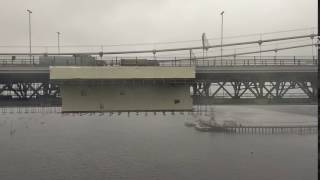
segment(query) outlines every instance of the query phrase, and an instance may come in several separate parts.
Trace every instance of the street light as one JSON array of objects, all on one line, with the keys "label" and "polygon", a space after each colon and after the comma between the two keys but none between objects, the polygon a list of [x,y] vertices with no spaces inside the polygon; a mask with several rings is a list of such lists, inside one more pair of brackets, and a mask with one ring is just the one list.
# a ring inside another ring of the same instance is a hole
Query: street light
[{"label": "street light", "polygon": [[58,32],[57,31],[58,39],[58,54],[60,54],[60,34],[62,33]]},{"label": "street light", "polygon": [[28,9],[27,10],[29,17],[29,48],[30,60],[31,58],[31,52],[32,54],[31,49],[31,15],[32,11]]},{"label": "street light", "polygon": [[223,49],[222,50],[223,40],[223,16],[224,12],[223,10],[220,14],[222,18],[221,25],[221,66],[222,64],[222,57],[223,53],[222,55]]}]

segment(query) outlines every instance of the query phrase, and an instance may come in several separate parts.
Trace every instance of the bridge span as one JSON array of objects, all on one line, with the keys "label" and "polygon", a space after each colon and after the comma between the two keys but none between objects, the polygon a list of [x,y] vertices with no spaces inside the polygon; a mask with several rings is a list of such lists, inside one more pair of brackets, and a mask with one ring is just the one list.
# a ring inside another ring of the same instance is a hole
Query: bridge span
[{"label": "bridge span", "polygon": [[[258,57],[252,56],[245,57],[241,57],[234,58],[227,58],[222,61],[214,59],[202,59],[176,60],[158,60],[158,65],[166,67],[195,67],[195,79],[168,79],[162,81],[171,84],[182,84],[190,89],[190,96],[192,97],[194,105],[217,104],[316,104],[318,94],[317,87],[318,57]],[[51,61],[47,64],[41,64],[37,58],[30,59],[26,58],[18,63],[16,58],[14,62],[7,59],[0,62],[0,106],[27,106],[31,105],[38,106],[61,106],[61,101],[60,84],[50,80],[49,68],[51,67],[62,65]],[[112,67],[123,66],[120,60],[97,60],[95,59],[92,64],[76,64],[68,63],[63,66],[101,66]],[[116,84],[137,85],[143,83],[151,83],[155,81],[151,79],[137,80],[95,80],[90,83]]]}]

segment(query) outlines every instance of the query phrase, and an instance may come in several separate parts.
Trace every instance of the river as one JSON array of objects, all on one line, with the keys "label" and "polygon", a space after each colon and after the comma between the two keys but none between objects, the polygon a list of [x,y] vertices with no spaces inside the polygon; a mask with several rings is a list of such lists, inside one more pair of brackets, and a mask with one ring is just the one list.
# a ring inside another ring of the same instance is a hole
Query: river
[{"label": "river", "polygon": [[[235,134],[204,132],[200,132],[184,126],[184,121],[193,118],[186,114],[174,113],[159,114],[147,113],[132,113],[112,114],[107,114],[66,115],[46,112],[29,113],[10,113],[10,109],[5,112],[0,113],[0,180],[68,180],[72,179],[81,180],[96,180],[100,179],[131,180],[155,180],[196,179],[200,180],[223,179],[241,179],[250,180],[263,179],[300,180],[304,179],[313,180],[317,179],[317,134],[292,134],[288,133],[280,134]],[[317,124],[317,106],[301,105],[282,106],[214,106],[217,121],[232,120],[248,125],[253,125]]]}]

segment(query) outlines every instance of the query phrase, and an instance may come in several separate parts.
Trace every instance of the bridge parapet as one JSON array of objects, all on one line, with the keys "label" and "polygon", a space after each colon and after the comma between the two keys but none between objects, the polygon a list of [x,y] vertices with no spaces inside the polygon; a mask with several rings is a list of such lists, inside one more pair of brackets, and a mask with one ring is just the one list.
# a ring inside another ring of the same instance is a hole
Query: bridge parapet
[{"label": "bridge parapet", "polygon": [[142,67],[138,66],[128,66],[110,67],[106,66],[100,67],[91,67],[87,66],[77,67],[71,67],[62,66],[58,67],[50,67],[50,79],[53,80],[119,80],[123,79],[127,80],[142,79],[148,80],[149,79],[157,80],[172,79],[195,79],[195,71],[194,67],[172,67],[174,68],[166,67],[153,66],[145,67],[147,66]]}]

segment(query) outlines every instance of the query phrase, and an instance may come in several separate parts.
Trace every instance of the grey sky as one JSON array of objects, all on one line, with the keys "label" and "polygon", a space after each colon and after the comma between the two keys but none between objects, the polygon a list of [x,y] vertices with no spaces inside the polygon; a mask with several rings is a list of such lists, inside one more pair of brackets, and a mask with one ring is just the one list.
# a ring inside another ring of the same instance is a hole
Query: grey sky
[{"label": "grey sky", "polygon": [[[245,34],[259,33],[304,28],[317,27],[317,0],[138,0],[43,0],[1,0],[0,13],[1,13],[0,20],[1,24],[0,33],[0,45],[28,45],[28,17],[26,9],[32,9],[32,45],[56,45],[57,41],[57,31],[62,32],[62,45],[85,44],[111,44],[134,43],[152,42],[175,41],[201,39],[201,33],[206,32],[208,38],[220,37],[221,10],[225,10],[224,21],[224,36],[229,36]],[[303,31],[299,34],[311,33],[311,31]],[[213,41],[214,44],[220,41]]]}]

